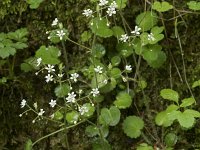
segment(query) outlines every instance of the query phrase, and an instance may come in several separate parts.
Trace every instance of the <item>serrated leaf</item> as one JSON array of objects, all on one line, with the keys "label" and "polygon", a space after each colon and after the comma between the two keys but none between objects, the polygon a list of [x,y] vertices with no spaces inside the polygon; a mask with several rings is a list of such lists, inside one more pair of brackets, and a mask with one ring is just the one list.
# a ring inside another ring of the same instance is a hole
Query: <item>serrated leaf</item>
[{"label": "serrated leaf", "polygon": [[186,4],[189,6],[189,9],[194,10],[200,10],[200,2],[195,1],[191,1]]},{"label": "serrated leaf", "polygon": [[27,28],[22,28],[20,29],[19,29],[14,32],[9,32],[7,35],[8,38],[19,42],[26,42],[27,40],[26,36],[28,35],[28,31]]},{"label": "serrated leaf", "polygon": [[192,88],[194,88],[198,86],[200,86],[200,80],[196,81],[195,81],[192,86]]},{"label": "serrated leaf", "polygon": [[68,84],[64,83],[64,84],[59,85],[55,88],[54,92],[56,96],[60,98],[64,97],[68,94],[70,90],[70,86]]},{"label": "serrated leaf", "polygon": [[19,42],[15,43],[13,43],[13,47],[17,49],[23,49],[28,47],[29,46],[25,43]]},{"label": "serrated leaf", "polygon": [[106,51],[104,46],[100,44],[95,44],[93,47],[92,51],[92,55],[95,57],[100,59],[101,58],[105,55]]},{"label": "serrated leaf", "polygon": [[132,99],[130,95],[128,93],[124,92],[119,92],[121,93],[118,93],[115,101],[114,102],[115,106],[116,106],[120,109],[124,109],[130,107],[131,103],[132,103]]},{"label": "serrated leaf", "polygon": [[176,134],[174,133],[169,133],[165,136],[164,140],[165,144],[169,147],[174,146],[177,142],[178,138]]},{"label": "serrated leaf", "polygon": [[115,26],[112,28],[113,34],[114,36],[119,39],[121,36],[121,35],[125,34],[124,30],[119,26]]},{"label": "serrated leaf", "polygon": [[155,13],[151,11],[148,11],[144,12],[140,14],[136,17],[136,23],[142,30],[143,31],[147,31],[151,29],[151,28],[157,24],[157,22],[158,22],[156,13]]},{"label": "serrated leaf", "polygon": [[176,102],[178,105],[179,96],[177,92],[171,89],[164,89],[162,90],[161,90],[160,94],[163,99],[171,100],[172,101]]},{"label": "serrated leaf", "polygon": [[145,143],[141,143],[139,146],[138,145],[136,150],[154,150],[152,146],[149,146],[149,145]]},{"label": "serrated leaf", "polygon": [[7,46],[3,48],[0,48],[0,57],[4,59],[10,56],[10,55],[14,55],[16,53],[16,49],[12,47],[8,46]]},{"label": "serrated leaf", "polygon": [[107,24],[107,20],[105,18],[101,18],[101,19],[98,17],[97,17],[93,19],[92,20],[90,23],[90,27],[93,33],[101,37],[105,37],[103,38],[109,37],[113,35],[113,31],[112,30],[108,28]]},{"label": "serrated leaf", "polygon": [[196,118],[200,118],[200,112],[197,111],[192,109],[188,109],[184,111],[186,113],[184,114],[189,114]]},{"label": "serrated leaf", "polygon": [[123,123],[123,130],[126,135],[132,138],[136,138],[140,136],[141,134],[141,129],[143,129],[144,125],[144,123],[142,119],[136,116],[130,116],[126,118]]},{"label": "serrated leaf", "polygon": [[112,66],[118,66],[121,62],[121,57],[117,56],[115,56],[111,58],[111,62]]},{"label": "serrated leaf", "polygon": [[68,123],[72,124],[76,124],[78,121],[79,117],[79,113],[75,111],[70,111],[72,112],[66,113],[66,115],[65,119],[66,119]]},{"label": "serrated leaf", "polygon": [[120,111],[117,107],[113,106],[112,105],[110,109],[105,108],[101,109],[100,120],[99,120],[101,124],[110,125],[108,126],[113,126],[117,125],[120,119]]},{"label": "serrated leaf", "polygon": [[86,127],[85,131],[88,137],[93,137],[97,135],[99,135],[99,130],[96,126],[90,125]]},{"label": "serrated leaf", "polygon": [[187,128],[191,128],[193,125],[195,120],[193,115],[185,111],[182,113],[180,113],[177,119],[178,119],[178,121],[182,127]]},{"label": "serrated leaf", "polygon": [[39,50],[36,51],[36,57],[38,58],[42,58],[42,62],[45,64],[50,64],[54,65],[59,63],[61,61],[58,59],[61,54],[59,49],[57,47],[51,46],[47,47],[43,46],[41,46]]},{"label": "serrated leaf", "polygon": [[60,111],[56,111],[53,115],[53,119],[58,120],[62,120],[63,119],[63,115]]},{"label": "serrated leaf", "polygon": [[195,99],[191,97],[189,98],[187,98],[183,99],[181,104],[180,107],[186,107],[192,105],[194,102],[195,104]]},{"label": "serrated leaf", "polygon": [[165,12],[173,8],[173,6],[167,2],[166,1],[160,2],[157,1],[153,3],[152,9],[153,9],[159,12]]}]

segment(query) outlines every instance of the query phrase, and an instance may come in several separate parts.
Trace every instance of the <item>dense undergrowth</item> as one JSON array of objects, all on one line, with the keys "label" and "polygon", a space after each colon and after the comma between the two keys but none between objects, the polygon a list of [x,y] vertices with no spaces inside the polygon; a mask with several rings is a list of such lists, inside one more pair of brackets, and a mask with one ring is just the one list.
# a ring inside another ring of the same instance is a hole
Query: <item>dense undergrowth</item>
[{"label": "dense undergrowth", "polygon": [[45,149],[60,150],[64,149],[79,150],[91,149],[98,150],[128,150],[135,149],[139,150],[168,149],[200,149],[199,95],[200,77],[199,52],[200,45],[199,40],[200,36],[199,19],[200,2],[181,0],[158,1],[146,0],[141,1],[121,0],[89,0],[85,1],[73,0],[64,1],[56,0],[50,2],[43,0],[21,0],[17,1],[11,0],[1,0],[0,5],[0,89],[1,96],[0,105],[0,149],[18,150]]}]

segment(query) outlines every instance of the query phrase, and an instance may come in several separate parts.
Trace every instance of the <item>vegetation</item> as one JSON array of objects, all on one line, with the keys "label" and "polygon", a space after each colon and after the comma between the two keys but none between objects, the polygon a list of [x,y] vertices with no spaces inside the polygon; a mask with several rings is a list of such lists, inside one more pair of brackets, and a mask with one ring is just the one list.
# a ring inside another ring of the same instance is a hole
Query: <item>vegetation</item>
[{"label": "vegetation", "polygon": [[100,150],[129,150],[133,149],[140,150],[149,150],[160,149],[164,150],[189,149],[200,149],[199,126],[200,122],[199,95],[200,78],[199,53],[200,22],[199,20],[200,2],[196,1],[176,0],[163,1],[97,0],[76,1],[72,0],[63,1],[57,0],[48,1],[40,0],[15,0],[1,0],[0,5],[0,56],[0,90],[1,94],[0,109],[1,128],[0,137],[0,149],[23,149],[27,150],[42,149],[56,149],[81,150],[87,149]]}]

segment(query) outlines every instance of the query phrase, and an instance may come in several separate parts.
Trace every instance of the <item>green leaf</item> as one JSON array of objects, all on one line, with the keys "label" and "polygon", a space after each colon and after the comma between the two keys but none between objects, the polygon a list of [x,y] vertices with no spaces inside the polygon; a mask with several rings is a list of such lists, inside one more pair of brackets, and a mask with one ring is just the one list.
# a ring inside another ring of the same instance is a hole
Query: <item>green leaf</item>
[{"label": "green leaf", "polygon": [[125,109],[131,106],[132,100],[131,96],[127,93],[125,92],[121,92],[119,93],[118,93],[115,101],[114,102],[115,106],[116,106],[120,109]]},{"label": "green leaf", "polygon": [[157,125],[166,127],[171,126],[171,125],[173,122],[173,120],[170,120],[167,116],[167,112],[165,111],[163,111],[159,113],[156,115],[155,121]]},{"label": "green leaf", "polygon": [[116,79],[121,77],[121,70],[118,68],[112,68],[110,72],[110,75],[111,77]]},{"label": "green leaf", "polygon": [[115,26],[112,28],[113,34],[118,40],[120,38],[121,36],[121,35],[125,34],[124,30],[119,26]]},{"label": "green leaf", "polygon": [[107,83],[107,79],[108,79],[107,75],[103,73],[104,74],[98,74],[92,78],[91,85],[92,88],[96,88],[98,84],[99,89],[100,88],[104,87]]},{"label": "green leaf", "polygon": [[82,42],[86,42],[90,40],[88,39],[90,39],[92,35],[91,32],[87,31],[84,31],[81,35],[81,40]]},{"label": "green leaf", "polygon": [[145,12],[144,12],[140,14],[136,17],[136,23],[141,29],[142,27],[142,31],[147,31],[151,29],[151,28],[157,24],[158,20],[157,21],[158,16],[156,15],[157,14],[151,11],[147,11]]},{"label": "green leaf", "polygon": [[136,150],[154,150],[152,146],[149,146],[149,145],[145,143],[141,143],[139,146],[138,145]]},{"label": "green leaf", "polygon": [[62,120],[63,119],[63,115],[60,111],[56,111],[53,115],[53,119],[58,120]]},{"label": "green leaf", "polygon": [[107,20],[105,18],[101,18],[101,20],[99,17],[95,17],[97,18],[92,19],[90,23],[90,27],[93,33],[101,37],[102,37],[106,38],[111,36],[113,35],[113,31],[112,30],[108,28],[107,24]]},{"label": "green leaf", "polygon": [[107,84],[101,88],[100,87],[100,92],[103,93],[107,93],[111,91],[116,87],[117,83],[116,79],[115,79],[111,77]]},{"label": "green leaf", "polygon": [[52,46],[47,47],[43,46],[41,46],[39,50],[36,51],[36,57],[38,58],[42,58],[42,62],[45,64],[50,64],[54,65],[60,63],[60,60],[58,58],[61,54],[60,50],[56,47]]},{"label": "green leaf", "polygon": [[167,58],[165,53],[163,51],[159,51],[158,54],[158,56],[156,60],[152,61],[148,61],[148,63],[151,67],[156,68],[157,68],[161,67],[166,60],[166,58]]},{"label": "green leaf", "polygon": [[41,2],[42,4],[43,0],[27,0],[26,2],[31,6],[28,6],[32,9],[37,9],[39,6]]},{"label": "green leaf", "polygon": [[179,96],[177,92],[171,89],[164,89],[162,90],[161,90],[160,94],[163,99],[171,100],[172,101],[176,102],[178,105]]},{"label": "green leaf", "polygon": [[32,143],[31,139],[27,139],[29,140],[26,142],[24,150],[32,150]]},{"label": "green leaf", "polygon": [[195,1],[191,1],[186,4],[189,6],[189,9],[194,10],[200,10],[200,2]]},{"label": "green leaf", "polygon": [[168,133],[165,137],[164,139],[165,143],[168,147],[174,146],[177,142],[178,138],[176,134],[174,133]]},{"label": "green leaf", "polygon": [[101,124],[103,124],[113,126],[117,125],[120,119],[120,111],[117,107],[113,106],[112,105],[110,109],[104,108],[101,109],[100,120],[99,120]]},{"label": "green leaf", "polygon": [[70,90],[70,86],[68,84],[64,83],[64,84],[59,85],[55,88],[54,92],[56,96],[60,98],[64,97],[68,94]]},{"label": "green leaf", "polygon": [[151,29],[151,33],[153,33],[155,35],[159,34],[163,32],[164,28],[163,26],[161,27],[156,26]]},{"label": "green leaf", "polygon": [[14,32],[9,32],[7,35],[8,38],[19,42],[26,42],[27,40],[26,36],[28,35],[28,31],[27,28],[22,28],[20,29],[19,29]]},{"label": "green leaf", "polygon": [[21,70],[25,72],[29,72],[33,70],[35,68],[33,66],[27,63],[22,63],[20,66]]},{"label": "green leaf", "polygon": [[132,53],[133,55],[133,46],[131,46],[127,43],[118,43],[117,45],[117,49],[123,57],[127,57],[131,55]]},{"label": "green leaf", "polygon": [[143,57],[147,62],[152,61],[156,61],[158,58],[160,50],[161,52],[162,47],[161,46],[156,44],[157,45],[150,45],[149,44],[148,49],[144,49],[142,56],[143,56]]},{"label": "green leaf", "polygon": [[191,97],[189,98],[187,98],[183,99],[181,104],[180,107],[186,107],[192,105],[194,102],[195,104],[195,99]]},{"label": "green leaf", "polygon": [[132,138],[136,138],[140,136],[141,134],[141,129],[143,129],[144,125],[144,123],[142,119],[136,116],[130,116],[126,118],[123,123],[123,130],[126,135]]},{"label": "green leaf", "polygon": [[93,136],[99,135],[99,130],[96,126],[92,125],[90,125],[86,127],[85,132],[86,133],[88,137],[95,137]]},{"label": "green leaf", "polygon": [[200,118],[200,112],[196,111],[197,110],[188,109],[184,111],[186,114],[189,114],[196,118]]},{"label": "green leaf", "polygon": [[95,110],[95,108],[92,104],[88,103],[86,103],[82,105],[83,110],[84,108],[84,113],[82,114],[84,117],[88,117],[92,116]]},{"label": "green leaf", "polygon": [[15,43],[13,43],[13,47],[17,49],[23,49],[28,47],[29,46],[25,43],[19,42]]},{"label": "green leaf", "polygon": [[79,113],[75,111],[70,111],[72,112],[66,113],[66,119],[68,123],[72,124],[76,124],[78,121],[79,117]]},{"label": "green leaf", "polygon": [[96,138],[92,145],[92,150],[112,150],[111,146],[110,145],[107,141],[108,140],[103,140],[99,138],[97,140]]},{"label": "green leaf", "polygon": [[126,7],[127,0],[115,0],[117,5],[119,6],[117,7],[118,9],[122,9]]},{"label": "green leaf", "polygon": [[200,80],[196,81],[195,81],[192,86],[192,88],[194,88],[198,86],[200,86]]},{"label": "green leaf", "polygon": [[182,112],[184,113],[180,113],[177,119],[178,119],[178,121],[182,127],[187,128],[191,128],[193,125],[195,120],[193,115],[190,113],[186,111]]},{"label": "green leaf", "polygon": [[144,80],[139,80],[138,83],[139,88],[141,89],[145,89],[147,86],[147,82]]},{"label": "green leaf", "polygon": [[159,2],[157,1],[153,3],[152,9],[153,9],[159,12],[164,12],[169,10],[173,8],[173,6],[167,2],[163,1],[164,2]]},{"label": "green leaf", "polygon": [[64,28],[62,29],[65,34],[66,35],[64,35],[62,40],[59,39],[61,38],[57,35],[58,34],[56,33],[61,31],[61,29],[56,29],[51,31],[49,37],[48,37],[52,43],[56,44],[62,41],[63,39],[64,41],[68,39],[68,37],[69,33],[67,29]]},{"label": "green leaf", "polygon": [[121,57],[117,56],[115,56],[111,58],[111,62],[112,66],[118,66],[121,62]]},{"label": "green leaf", "polygon": [[16,49],[12,47],[8,46],[7,46],[3,48],[0,48],[0,57],[4,59],[10,56],[10,55],[14,55],[16,53]]},{"label": "green leaf", "polygon": [[103,45],[99,44],[95,44],[92,50],[92,55],[97,58],[101,58],[105,55],[106,51]]}]

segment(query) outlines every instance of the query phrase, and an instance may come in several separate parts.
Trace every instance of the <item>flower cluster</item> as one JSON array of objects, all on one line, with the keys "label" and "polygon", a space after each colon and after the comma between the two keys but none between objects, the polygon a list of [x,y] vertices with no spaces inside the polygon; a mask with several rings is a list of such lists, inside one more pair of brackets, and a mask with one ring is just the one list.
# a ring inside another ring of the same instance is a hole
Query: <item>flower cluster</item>
[{"label": "flower cluster", "polygon": [[68,103],[75,103],[76,101],[75,102],[76,98],[75,100],[76,94],[73,92],[69,93],[68,92],[68,97],[66,99]]}]

